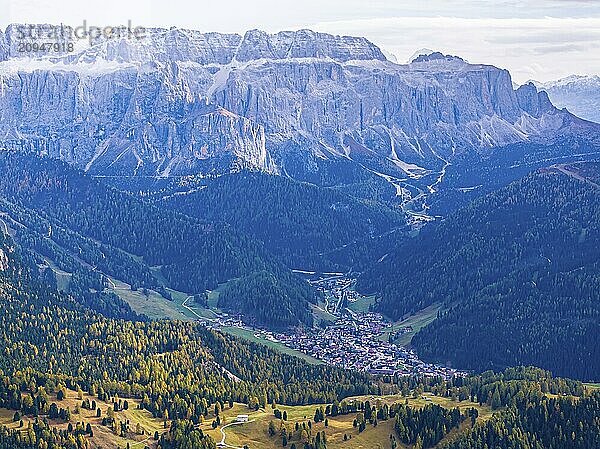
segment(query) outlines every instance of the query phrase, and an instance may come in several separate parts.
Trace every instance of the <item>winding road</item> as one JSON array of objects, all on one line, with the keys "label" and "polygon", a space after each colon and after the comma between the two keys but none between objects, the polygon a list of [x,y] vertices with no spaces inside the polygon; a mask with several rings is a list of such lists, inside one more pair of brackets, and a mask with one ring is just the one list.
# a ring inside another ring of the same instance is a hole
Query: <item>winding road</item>
[{"label": "winding road", "polygon": [[[217,447],[224,447],[232,449],[243,449],[243,447],[240,447],[226,444],[225,442],[226,436],[225,429],[231,426],[244,424],[244,422],[239,422],[235,421],[221,427],[220,430],[222,437],[221,441],[217,443]],[[245,423],[248,423],[256,421],[254,420],[250,420]]]},{"label": "winding road", "polygon": [[217,320],[206,317],[205,317],[199,314],[194,310],[190,307],[187,304],[188,301],[193,298],[193,295],[190,295],[183,301],[182,306],[183,307],[198,318],[198,319],[212,321],[210,322],[214,322]]},{"label": "winding road", "polygon": [[4,219],[0,219],[0,223],[1,221],[4,227],[3,232],[6,235],[10,235],[8,227]]},{"label": "winding road", "polygon": [[551,167],[554,168],[560,172],[566,175],[578,180],[586,183],[596,188],[600,188],[600,185],[585,177],[570,168],[568,164],[556,164]]}]

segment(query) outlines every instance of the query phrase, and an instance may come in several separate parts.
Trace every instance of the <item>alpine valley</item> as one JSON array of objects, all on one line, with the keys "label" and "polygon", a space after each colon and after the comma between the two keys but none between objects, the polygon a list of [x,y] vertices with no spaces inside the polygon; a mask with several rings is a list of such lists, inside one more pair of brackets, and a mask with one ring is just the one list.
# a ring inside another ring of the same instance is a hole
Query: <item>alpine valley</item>
[{"label": "alpine valley", "polygon": [[590,121],[600,104],[590,93],[595,78],[570,77],[555,83],[530,82],[517,87],[507,70],[432,51],[418,51],[408,64],[399,64],[367,39],[300,30],[271,34],[255,29],[240,35],[202,32],[177,28],[147,30],[143,38],[101,38],[73,42],[73,52],[38,54],[20,52],[23,29],[34,30],[38,38],[57,26],[13,24],[0,33],[0,436],[0,449],[186,448],[422,448],[579,449],[600,447],[600,351],[600,124]]}]

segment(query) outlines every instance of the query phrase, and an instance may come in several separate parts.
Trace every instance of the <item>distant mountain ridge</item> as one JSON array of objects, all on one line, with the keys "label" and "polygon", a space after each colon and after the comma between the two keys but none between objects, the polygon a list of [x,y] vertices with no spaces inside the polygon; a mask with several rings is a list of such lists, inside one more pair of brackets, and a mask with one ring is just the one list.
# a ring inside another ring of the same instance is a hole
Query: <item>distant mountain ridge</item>
[{"label": "distant mountain ridge", "polygon": [[[173,27],[169,28],[145,28],[144,37],[136,42],[135,38],[108,39],[103,36],[91,39],[91,45],[77,52],[64,54],[68,63],[93,62],[100,58],[125,62],[147,62],[152,60],[161,62],[190,61],[202,64],[228,64],[234,62],[245,62],[258,59],[329,58],[341,62],[353,60],[387,60],[380,48],[363,37],[339,36],[311,31],[307,29],[296,31],[282,31],[272,35],[257,29],[247,31],[244,35],[232,33],[205,32]],[[14,47],[23,32],[30,25],[22,24],[11,24],[4,32],[4,47],[8,49],[8,54],[11,58],[24,56]],[[40,25],[49,34],[51,25]]]},{"label": "distant mountain ridge", "polygon": [[600,76],[596,75],[585,76],[579,75],[572,75],[561,79],[544,83],[533,81],[537,88],[548,93],[551,100],[557,107],[561,108],[565,107],[574,114],[582,118],[598,123],[600,123]]}]

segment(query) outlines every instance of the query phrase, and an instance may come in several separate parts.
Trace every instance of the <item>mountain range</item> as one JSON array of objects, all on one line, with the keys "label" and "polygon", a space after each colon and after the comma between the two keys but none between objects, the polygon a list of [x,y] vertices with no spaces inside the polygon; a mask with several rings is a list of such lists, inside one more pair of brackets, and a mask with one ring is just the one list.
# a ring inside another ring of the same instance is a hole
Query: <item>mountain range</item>
[{"label": "mountain range", "polygon": [[[55,266],[74,275],[70,288],[84,306],[117,319],[143,319],[105,287],[109,277],[170,299],[173,292],[206,304],[208,291],[220,290],[216,305],[267,327],[311,326],[321,293],[291,270],[353,273],[362,292],[376,295],[371,308],[397,320],[435,304],[443,306],[436,321],[416,336],[415,345],[429,358],[480,370],[528,362],[587,379],[598,371],[578,352],[557,361],[538,344],[558,320],[567,331],[554,331],[552,351],[578,344],[590,357],[596,353],[581,342],[597,329],[597,305],[564,293],[565,282],[585,292],[596,282],[597,254],[583,250],[597,247],[595,228],[584,223],[596,214],[596,181],[588,181],[586,167],[564,173],[559,169],[600,156],[600,126],[553,104],[559,85],[525,84],[516,88],[508,71],[490,65],[469,63],[460,57],[427,50],[417,52],[406,65],[391,61],[381,49],[364,38],[332,35],[305,30],[269,34],[255,29],[240,35],[178,29],[149,29],[144,39],[97,39],[68,53],[31,57],[17,52],[18,25],[0,33],[0,149],[0,167],[5,175],[0,182],[0,213],[6,229],[43,269]],[[464,315],[495,326],[495,334],[504,337],[500,353],[491,351],[484,329],[464,324]],[[540,259],[559,243],[567,245],[570,263],[541,268]],[[480,353],[471,357],[451,337],[457,328],[479,342]],[[508,317],[512,305],[537,314],[534,331]],[[575,304],[574,319],[564,318],[566,299]],[[579,207],[561,195],[592,199]],[[531,281],[541,287],[529,295],[521,294]],[[504,301],[493,318],[488,315],[496,299]],[[509,337],[519,331],[524,336],[519,343]],[[558,305],[546,311],[544,298]],[[556,175],[574,178],[556,183]],[[571,270],[581,270],[581,277],[574,279]],[[7,256],[0,252],[0,269]],[[572,216],[560,212],[576,208]]]},{"label": "mountain range", "polygon": [[[34,58],[26,57],[14,50],[18,26],[12,25],[0,37],[0,145],[59,158],[97,176],[178,176],[201,173],[220,174],[245,168],[283,175],[323,185],[339,185],[376,177],[390,185],[390,197],[403,205],[441,190],[446,168],[462,155],[487,155],[495,148],[524,142],[544,144],[572,136],[597,137],[599,127],[553,106],[545,92],[539,92],[532,83],[514,89],[509,72],[489,65],[468,63],[459,57],[434,52],[417,56],[407,65],[389,61],[379,48],[364,38],[337,36],[305,30],[270,34],[255,29],[242,35],[197,32],[175,28],[148,30],[145,40],[114,39],[93,41],[93,45],[71,53]],[[426,208],[417,200],[407,208],[421,213],[416,218],[427,218]]]},{"label": "mountain range", "polygon": [[560,108],[566,108],[579,117],[598,123],[600,122],[600,109],[598,106],[600,103],[600,76],[596,75],[585,76],[579,75],[572,75],[562,79],[541,83],[543,82],[531,81],[540,90],[546,92],[554,105]]}]

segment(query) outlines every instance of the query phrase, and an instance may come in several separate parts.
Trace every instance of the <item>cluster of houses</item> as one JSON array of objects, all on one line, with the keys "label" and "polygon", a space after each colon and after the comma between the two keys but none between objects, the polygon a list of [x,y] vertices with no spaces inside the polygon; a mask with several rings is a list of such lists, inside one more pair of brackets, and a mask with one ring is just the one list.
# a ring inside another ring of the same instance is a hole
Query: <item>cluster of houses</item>
[{"label": "cluster of houses", "polygon": [[450,368],[426,363],[419,359],[415,351],[392,343],[402,333],[412,331],[411,327],[396,329],[391,329],[392,324],[379,313],[369,312],[353,312],[347,306],[361,297],[351,288],[354,281],[339,273],[331,273],[324,277],[314,277],[310,282],[322,291],[326,299],[325,310],[338,318],[332,323],[324,327],[302,328],[275,333],[267,330],[247,327],[241,316],[223,314],[206,323],[209,327],[236,327],[252,330],[257,338],[280,343],[331,365],[378,375],[428,375],[448,378],[465,374]]},{"label": "cluster of houses", "polygon": [[427,363],[420,360],[414,351],[388,342],[383,333],[391,325],[380,314],[374,313],[346,314],[337,319],[334,324],[330,325],[323,329],[314,328],[301,330],[288,334],[270,334],[270,338],[281,342],[291,348],[302,352],[327,363],[339,367],[377,374],[392,375],[396,374],[403,375],[417,374],[422,375],[433,375],[449,378],[460,374],[454,369]]},{"label": "cluster of houses", "polygon": [[355,280],[338,274],[310,281],[312,285],[316,287],[318,291],[322,292],[325,298],[325,308],[327,312],[334,314],[338,314],[351,302],[353,302],[360,298],[360,295],[355,291],[350,288]]}]

